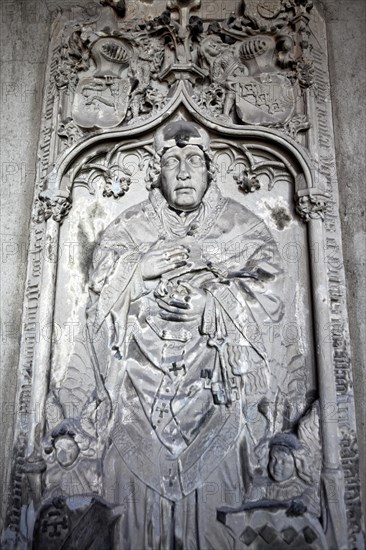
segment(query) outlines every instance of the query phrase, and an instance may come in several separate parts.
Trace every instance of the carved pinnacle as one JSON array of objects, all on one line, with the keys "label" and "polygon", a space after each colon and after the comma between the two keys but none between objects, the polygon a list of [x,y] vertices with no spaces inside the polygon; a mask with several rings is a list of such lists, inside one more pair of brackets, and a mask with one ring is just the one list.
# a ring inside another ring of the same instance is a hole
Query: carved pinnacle
[{"label": "carved pinnacle", "polygon": [[180,25],[181,25],[184,31],[188,25],[191,10],[195,8],[199,8],[201,5],[201,0],[168,0],[167,4],[167,8],[171,10],[175,9],[179,10],[180,21]]}]

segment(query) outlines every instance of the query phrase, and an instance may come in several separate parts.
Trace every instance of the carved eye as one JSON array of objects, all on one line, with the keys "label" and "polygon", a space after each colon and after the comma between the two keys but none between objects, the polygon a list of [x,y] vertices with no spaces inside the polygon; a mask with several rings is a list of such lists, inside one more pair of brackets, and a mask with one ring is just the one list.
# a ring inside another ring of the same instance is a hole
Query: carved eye
[{"label": "carved eye", "polygon": [[176,167],[179,163],[179,161],[178,159],[174,157],[170,157],[170,158],[165,159],[163,163],[164,167],[172,168]]},{"label": "carved eye", "polygon": [[193,166],[197,167],[202,165],[203,163],[203,159],[198,155],[194,155],[188,158],[188,162]]}]

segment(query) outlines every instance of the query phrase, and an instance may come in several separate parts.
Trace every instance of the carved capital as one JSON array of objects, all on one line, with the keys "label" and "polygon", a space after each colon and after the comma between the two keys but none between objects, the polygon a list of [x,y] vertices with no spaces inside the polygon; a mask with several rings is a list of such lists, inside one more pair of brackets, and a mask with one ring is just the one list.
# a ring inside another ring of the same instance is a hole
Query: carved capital
[{"label": "carved capital", "polygon": [[296,193],[296,212],[299,214],[303,221],[307,222],[312,219],[320,219],[324,221],[329,195],[324,192],[314,188],[312,189],[301,190]]},{"label": "carved capital", "polygon": [[71,199],[68,192],[60,190],[56,191],[47,190],[40,193],[38,197],[36,214],[34,216],[34,220],[39,223],[43,221],[47,221],[51,216],[54,221],[62,223],[64,218],[68,213],[71,208]]}]

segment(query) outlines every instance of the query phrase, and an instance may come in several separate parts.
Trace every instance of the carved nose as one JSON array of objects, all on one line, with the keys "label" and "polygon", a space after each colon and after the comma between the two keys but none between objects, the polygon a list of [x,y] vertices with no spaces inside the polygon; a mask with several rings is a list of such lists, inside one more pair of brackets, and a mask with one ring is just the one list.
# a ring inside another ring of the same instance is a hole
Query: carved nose
[{"label": "carved nose", "polygon": [[190,177],[189,173],[187,169],[186,163],[187,162],[183,161],[180,163],[180,167],[178,175],[178,179],[185,180],[189,178]]}]

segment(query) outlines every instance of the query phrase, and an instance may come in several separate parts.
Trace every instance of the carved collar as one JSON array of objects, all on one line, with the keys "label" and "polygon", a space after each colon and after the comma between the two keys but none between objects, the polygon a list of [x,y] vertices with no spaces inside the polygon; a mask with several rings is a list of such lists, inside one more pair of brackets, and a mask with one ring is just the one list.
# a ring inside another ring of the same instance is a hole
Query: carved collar
[{"label": "carved collar", "polygon": [[170,207],[159,189],[153,189],[150,193],[147,205],[147,213],[149,218],[154,222],[158,229],[161,236],[171,238],[184,237],[188,235],[198,238],[202,238],[207,233],[217,217],[226,203],[226,199],[223,198],[216,184],[211,183],[208,188],[199,206],[194,212],[182,213],[176,211]]}]

